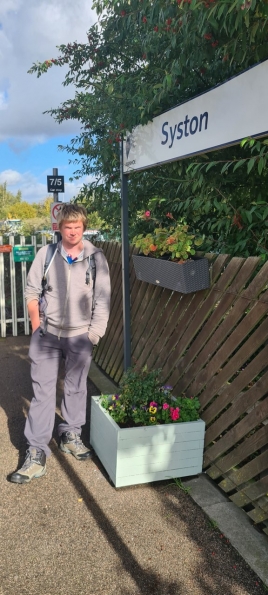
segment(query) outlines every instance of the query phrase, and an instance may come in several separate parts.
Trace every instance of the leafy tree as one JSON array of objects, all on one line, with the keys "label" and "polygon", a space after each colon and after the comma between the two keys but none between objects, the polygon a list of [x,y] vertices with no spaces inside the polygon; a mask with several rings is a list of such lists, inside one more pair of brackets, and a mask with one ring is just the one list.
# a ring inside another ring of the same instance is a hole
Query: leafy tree
[{"label": "leafy tree", "polygon": [[53,199],[52,197],[48,197],[38,203],[33,203],[34,208],[36,209],[37,217],[50,217],[50,209],[52,202],[53,204]]},{"label": "leafy tree", "polygon": [[20,190],[16,195],[7,190],[7,183],[2,183],[4,184],[0,184],[0,219],[5,219],[8,217],[8,213],[10,206],[20,202],[21,200],[21,194]]},{"label": "leafy tree", "polygon": [[[101,213],[107,222],[118,228],[120,217],[120,177],[118,143],[123,135],[138,124],[145,124],[163,111],[202,93],[259,62],[268,58],[268,0],[157,0],[153,3],[149,0],[95,0],[94,6],[100,21],[89,29],[87,44],[72,43],[59,46],[59,55],[54,59],[35,64],[30,70],[39,76],[53,66],[69,65],[63,85],[75,85],[76,97],[49,111],[58,123],[71,118],[81,123],[81,133],[65,149],[74,160],[75,176],[87,175],[93,180],[82,189],[79,199]],[[237,146],[131,175],[129,184],[130,206],[130,234],[135,235],[145,223],[136,217],[139,210],[153,208],[155,216],[164,223],[168,211],[178,218],[183,217],[194,231],[206,235],[206,249],[241,255],[260,254],[264,259],[268,256],[267,235],[267,140],[255,142],[250,140],[242,146]]]},{"label": "leafy tree", "polygon": [[90,228],[100,230],[105,226],[105,222],[106,221],[102,220],[97,211],[93,211],[88,214],[88,228]]},{"label": "leafy tree", "polygon": [[36,209],[30,204],[25,201],[21,201],[23,202],[17,202],[13,204],[8,207],[8,218],[27,219],[32,218],[36,216]]},{"label": "leafy tree", "polygon": [[[28,236],[33,235],[42,230],[50,230],[50,218],[38,217],[34,217],[32,218],[28,218],[22,221],[21,226],[21,231],[22,235]],[[50,237],[49,232],[48,233],[48,237]]]}]

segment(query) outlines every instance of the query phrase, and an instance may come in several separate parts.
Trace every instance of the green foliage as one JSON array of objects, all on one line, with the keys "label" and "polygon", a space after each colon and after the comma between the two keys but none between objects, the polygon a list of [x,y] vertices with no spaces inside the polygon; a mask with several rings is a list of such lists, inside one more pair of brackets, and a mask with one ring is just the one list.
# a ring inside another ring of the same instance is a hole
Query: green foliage
[{"label": "green foliage", "polygon": [[87,223],[88,228],[97,229],[97,230],[101,230],[105,224],[105,222],[99,215],[97,211],[93,211],[88,213],[88,225]]},{"label": "green foliage", "polygon": [[[21,226],[21,234],[27,236],[33,235],[42,230],[49,230],[51,229],[51,225],[50,218],[48,217],[33,217],[35,218],[31,218],[23,220],[22,219]],[[49,232],[47,236],[48,238],[50,237]]]},{"label": "green foliage", "polygon": [[[166,256],[171,260],[186,260],[196,253],[195,252],[194,245],[199,246],[203,243],[203,238],[195,238],[195,235],[189,233],[189,227],[184,221],[176,222],[165,227],[162,226],[154,228],[153,232],[148,234],[139,234],[133,238],[133,243],[143,254],[152,256],[156,258]],[[150,211],[146,211],[144,217],[147,221],[153,219]],[[167,216],[174,221],[172,214],[168,212]]]},{"label": "green foliage", "polygon": [[7,185],[5,182],[4,184],[0,184],[0,219],[5,219],[10,218],[8,214],[11,207],[15,204],[19,204],[21,201],[21,192],[19,192],[15,195],[7,190]]},{"label": "green foliage", "polygon": [[14,218],[19,219],[27,219],[34,218],[36,215],[36,209],[30,204],[25,201],[21,201],[23,202],[18,202],[13,204],[8,207],[8,218],[10,219]]},{"label": "green foliage", "polygon": [[[59,46],[59,55],[54,59],[36,63],[30,70],[39,76],[53,66],[68,66],[64,84],[75,86],[76,96],[49,112],[59,123],[69,119],[79,120],[81,132],[65,149],[73,160],[75,170],[74,177],[88,176],[92,181],[84,186],[78,199],[98,211],[112,229],[118,230],[120,223],[120,176],[118,144],[122,136],[138,124],[145,124],[157,115],[206,91],[259,62],[268,58],[268,4],[266,0],[191,0],[156,0],[152,3],[148,0],[133,0],[116,2],[112,0],[96,0],[94,6],[100,20],[88,30],[88,44],[79,44],[75,42]],[[267,140],[259,141],[249,139],[241,146],[231,147],[195,158],[190,158],[143,172],[131,174],[129,184],[129,201],[130,239],[139,233],[140,222],[137,218],[137,211],[149,209],[152,198],[161,217],[169,209],[176,218],[184,218],[193,232],[206,236],[205,249],[217,252],[226,252],[240,256],[259,255],[265,260],[268,254],[267,237],[268,218],[267,207]]]},{"label": "green foliage", "polygon": [[123,376],[120,385],[120,392],[116,395],[102,395],[101,400],[101,404],[109,413],[118,425],[125,427],[154,425],[170,423],[177,423],[189,421],[194,421],[200,418],[198,414],[200,404],[197,398],[187,398],[186,396],[174,397],[172,394],[172,387],[168,386],[162,386],[160,379],[160,370],[148,371],[146,366],[141,370],[130,368]]},{"label": "green foliage", "polygon": [[49,196],[43,200],[42,200],[38,203],[32,203],[32,206],[35,208],[36,212],[36,216],[42,218],[46,217],[50,218],[50,214],[51,204],[52,204],[54,200],[53,198]]}]

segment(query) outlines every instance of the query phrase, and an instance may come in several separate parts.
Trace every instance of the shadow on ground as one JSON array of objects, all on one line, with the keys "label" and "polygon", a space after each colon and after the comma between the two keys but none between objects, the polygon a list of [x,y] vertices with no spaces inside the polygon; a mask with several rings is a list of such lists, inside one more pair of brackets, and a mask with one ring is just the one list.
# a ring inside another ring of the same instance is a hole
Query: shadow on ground
[{"label": "shadow on ground", "polygon": [[[110,484],[107,476],[97,458],[83,463],[65,455],[57,448],[56,428],[60,418],[58,413],[55,418],[55,431],[51,443],[52,455],[48,464],[48,476],[25,486],[18,486],[6,481],[7,476],[15,469],[18,453],[24,454],[26,446],[23,434],[27,404],[32,395],[29,375],[28,338],[20,337],[0,341],[0,385],[2,406],[5,413],[0,418],[1,434],[6,455],[1,462],[3,529],[6,537],[4,551],[1,557],[2,571],[2,595],[64,595],[68,592],[74,595],[253,595],[266,595],[267,590],[243,560],[216,528],[212,527],[201,509],[176,485],[165,482],[117,490]],[[84,440],[88,442],[89,415],[83,432]],[[98,394],[95,386],[89,383],[89,394]],[[59,380],[57,405],[61,397],[62,380]]]}]

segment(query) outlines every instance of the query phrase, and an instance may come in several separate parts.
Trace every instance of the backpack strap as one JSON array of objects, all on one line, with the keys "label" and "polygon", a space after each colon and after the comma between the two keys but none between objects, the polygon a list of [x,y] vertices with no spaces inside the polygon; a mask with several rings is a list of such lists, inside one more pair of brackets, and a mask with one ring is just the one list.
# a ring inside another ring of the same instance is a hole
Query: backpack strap
[{"label": "backpack strap", "polygon": [[93,290],[95,286],[96,272],[96,266],[94,254],[93,254],[89,256],[91,257],[87,257],[88,263],[88,268],[86,272],[86,284],[89,285],[91,276],[92,276],[93,284]]},{"label": "backpack strap", "polygon": [[96,272],[96,264],[94,254],[93,254],[89,256],[91,257],[87,257],[88,263],[88,268],[86,272],[86,284],[89,285],[91,276],[92,276],[93,286],[93,296],[92,305],[92,309],[93,311],[95,306],[94,299],[95,286]]},{"label": "backpack strap", "polygon": [[41,296],[43,296],[47,287],[47,274],[50,267],[55,257],[57,249],[57,243],[51,243],[53,244],[48,244],[47,249],[44,267],[43,275],[41,283],[42,287],[42,291]]}]

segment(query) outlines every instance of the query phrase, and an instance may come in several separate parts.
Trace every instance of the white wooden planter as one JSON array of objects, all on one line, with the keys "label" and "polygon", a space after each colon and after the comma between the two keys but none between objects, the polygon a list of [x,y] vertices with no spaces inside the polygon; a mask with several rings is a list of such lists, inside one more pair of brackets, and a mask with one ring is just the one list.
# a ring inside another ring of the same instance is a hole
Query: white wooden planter
[{"label": "white wooden planter", "polygon": [[115,487],[119,487],[195,475],[202,471],[205,425],[203,420],[189,422],[121,429],[104,408],[100,404],[100,397],[91,397],[90,443],[107,472]]}]

